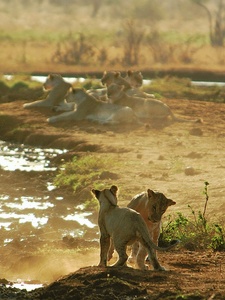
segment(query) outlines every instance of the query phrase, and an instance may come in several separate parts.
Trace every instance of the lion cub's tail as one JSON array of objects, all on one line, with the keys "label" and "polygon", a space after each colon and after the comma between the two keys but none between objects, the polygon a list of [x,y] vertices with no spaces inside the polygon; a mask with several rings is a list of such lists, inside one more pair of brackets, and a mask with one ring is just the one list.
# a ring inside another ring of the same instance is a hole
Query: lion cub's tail
[{"label": "lion cub's tail", "polygon": [[145,222],[140,215],[137,216],[140,218],[140,222],[137,222],[138,226],[137,230],[138,232],[138,234],[144,245],[148,248],[150,248],[149,247],[159,251],[167,251],[173,248],[178,244],[181,242],[178,240],[173,240],[171,245],[167,247],[160,247],[155,244],[152,240],[149,233],[147,226]]}]

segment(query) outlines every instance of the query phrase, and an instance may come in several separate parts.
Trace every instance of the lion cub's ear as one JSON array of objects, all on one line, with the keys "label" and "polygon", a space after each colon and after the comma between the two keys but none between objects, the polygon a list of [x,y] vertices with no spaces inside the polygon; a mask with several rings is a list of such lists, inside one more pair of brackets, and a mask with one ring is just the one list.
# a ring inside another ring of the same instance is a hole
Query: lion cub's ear
[{"label": "lion cub's ear", "polygon": [[104,194],[109,202],[114,206],[117,206],[117,193],[118,189],[117,186],[113,185],[112,185],[110,189],[106,189],[104,190]]},{"label": "lion cub's ear", "polygon": [[98,199],[99,195],[100,195],[100,191],[98,190],[92,189],[91,191],[96,198]]},{"label": "lion cub's ear", "polygon": [[166,199],[168,200],[168,206],[171,206],[176,204],[176,202],[170,199]]},{"label": "lion cub's ear", "polygon": [[110,189],[111,192],[116,196],[117,195],[118,187],[114,185],[112,185]]},{"label": "lion cub's ear", "polygon": [[147,193],[149,198],[154,196],[155,194],[153,190],[149,189],[148,188]]}]

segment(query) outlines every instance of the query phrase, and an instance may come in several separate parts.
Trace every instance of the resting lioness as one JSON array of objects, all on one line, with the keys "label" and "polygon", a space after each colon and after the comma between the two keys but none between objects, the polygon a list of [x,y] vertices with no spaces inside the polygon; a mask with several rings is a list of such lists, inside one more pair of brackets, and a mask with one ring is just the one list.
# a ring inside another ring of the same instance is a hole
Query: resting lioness
[{"label": "resting lioness", "polygon": [[126,251],[127,244],[132,244],[136,241],[141,242],[137,256],[137,266],[141,269],[146,269],[145,263],[146,251],[147,251],[154,269],[157,270],[166,270],[159,263],[155,254],[154,249],[163,251],[171,249],[175,244],[165,248],[158,247],[153,242],[150,237],[147,226],[143,219],[139,213],[129,208],[122,208],[117,205],[117,194],[118,188],[113,185],[110,189],[98,190],[93,189],[92,192],[98,200],[100,205],[98,223],[100,230],[100,261],[99,266],[105,267],[107,264],[107,257],[110,244],[110,237],[113,239],[115,248],[119,256],[118,260],[113,266],[121,266],[125,265],[128,257]]},{"label": "resting lioness", "polygon": [[103,77],[101,79],[101,83],[104,85],[109,86],[113,83],[120,85],[122,85],[126,87],[127,89],[131,89],[132,87],[130,83],[125,79],[122,77],[120,72],[112,71],[105,72],[103,73]]},{"label": "resting lioness", "polygon": [[122,77],[120,72],[112,71],[105,72],[107,71],[105,71],[101,80],[102,84],[107,86],[108,88],[111,84],[115,84],[126,87],[125,88],[126,94],[130,96],[135,96],[147,98],[155,98],[154,94],[149,94],[139,90],[140,84],[142,84],[142,74],[139,72],[132,71],[128,71],[126,77],[124,78]]},{"label": "resting lioness", "polygon": [[44,84],[43,85],[43,89],[46,91],[50,91],[46,99],[39,100],[29,103],[24,104],[23,106],[24,108],[39,107],[48,107],[53,108],[58,106],[64,103],[65,100],[64,100],[67,93],[71,87],[70,83],[66,82],[60,74],[49,74]]},{"label": "resting lioness", "polygon": [[88,120],[100,123],[101,124],[110,124],[131,123],[138,120],[137,119],[133,111],[130,107],[122,106],[115,104],[108,103],[97,99],[87,93],[84,89],[80,88],[71,89],[67,97],[67,101],[74,104],[75,109],[72,111],[63,113],[59,115],[50,117],[48,120],[49,123],[52,123],[62,121],[73,121]]},{"label": "resting lioness", "polygon": [[155,99],[139,97],[135,96],[129,96],[126,92],[125,87],[120,85],[115,84],[111,84],[111,85],[107,87],[107,93],[109,100],[110,98],[111,103],[128,106],[132,108],[138,118],[142,120],[149,120],[160,119],[160,120],[167,119],[169,116],[173,121],[182,122],[200,122],[200,120],[192,120],[180,118],[176,117],[171,110],[168,105],[159,100]]}]

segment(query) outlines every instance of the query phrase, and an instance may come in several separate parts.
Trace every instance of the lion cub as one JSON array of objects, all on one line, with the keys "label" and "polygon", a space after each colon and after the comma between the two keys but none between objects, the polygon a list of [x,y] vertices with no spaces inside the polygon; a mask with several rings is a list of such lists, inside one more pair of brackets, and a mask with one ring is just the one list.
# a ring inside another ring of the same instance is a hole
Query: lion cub
[{"label": "lion cub", "polygon": [[146,251],[147,251],[154,269],[157,270],[166,270],[160,264],[157,259],[154,249],[163,251],[171,249],[175,244],[166,248],[162,248],[155,245],[151,239],[145,222],[139,213],[129,208],[122,208],[117,205],[117,195],[118,187],[113,185],[110,189],[98,190],[93,189],[92,192],[99,202],[100,206],[98,221],[98,223],[100,230],[100,261],[99,266],[104,267],[107,265],[107,257],[110,244],[110,236],[113,240],[114,246],[119,256],[118,260],[113,266],[121,266],[125,265],[128,258],[126,250],[128,244],[132,244],[136,241],[140,242],[140,246],[137,255],[137,266],[141,269],[146,269],[145,263]]},{"label": "lion cub", "polygon": [[[162,216],[166,211],[168,207],[176,204],[176,202],[172,200],[167,198],[164,194],[159,192],[155,192],[151,189],[147,189],[147,191],[141,193],[134,196],[128,205],[128,207],[137,211],[141,215],[145,222],[148,228],[150,235],[152,238],[154,243],[158,246],[158,241],[160,233],[161,225],[161,220]],[[128,257],[129,262],[134,262],[137,254],[138,249],[138,245],[136,242],[132,247],[131,255]]]}]

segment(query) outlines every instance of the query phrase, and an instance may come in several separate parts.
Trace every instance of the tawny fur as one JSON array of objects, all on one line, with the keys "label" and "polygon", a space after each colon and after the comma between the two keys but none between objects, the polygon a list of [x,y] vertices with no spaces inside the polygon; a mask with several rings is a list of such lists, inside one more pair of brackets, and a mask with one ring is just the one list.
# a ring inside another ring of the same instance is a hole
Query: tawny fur
[{"label": "tawny fur", "polygon": [[155,270],[165,270],[158,261],[154,251],[155,250],[165,251],[171,249],[174,245],[164,248],[159,247],[153,243],[150,237],[147,226],[140,214],[132,209],[128,208],[122,208],[117,205],[117,194],[118,188],[113,185],[110,189],[98,190],[93,189],[92,192],[98,200],[100,205],[98,223],[100,230],[100,261],[99,266],[105,267],[107,264],[107,259],[110,242],[110,237],[113,239],[114,245],[119,257],[118,261],[113,266],[121,266],[125,265],[128,257],[126,251],[126,246],[138,241],[140,244],[139,250],[137,254],[137,265],[141,270],[146,268],[145,264],[146,250],[150,258],[152,265]]},{"label": "tawny fur", "polygon": [[[161,225],[162,216],[166,211],[168,207],[176,204],[176,202],[172,200],[167,198],[164,194],[159,192],[155,192],[149,188],[148,190],[137,195],[133,197],[128,206],[130,208],[135,210],[140,213],[146,224],[151,237],[154,243],[158,246],[158,240],[160,235]],[[136,242],[132,247],[131,253],[129,257],[129,262],[135,262],[138,249],[139,246]]]},{"label": "tawny fur", "polygon": [[67,100],[70,104],[73,103],[75,108],[73,111],[63,113],[59,115],[51,117],[48,120],[49,123],[64,121],[73,121],[88,120],[100,123],[101,124],[110,124],[131,123],[137,121],[137,119],[133,111],[130,107],[125,106],[121,106],[116,104],[107,103],[103,101],[99,100],[92,96],[87,93],[84,89],[80,88],[75,88],[70,90],[70,92],[67,97]]},{"label": "tawny fur", "polygon": [[139,119],[145,121],[157,119],[163,120],[169,117],[174,121],[181,122],[198,122],[201,120],[192,120],[180,118],[176,117],[171,110],[170,107],[161,101],[160,100],[142,97],[132,96],[128,95],[124,86],[112,83],[111,85],[107,87],[108,91],[107,92],[108,97],[112,103],[121,105],[125,105],[131,107]]},{"label": "tawny fur", "polygon": [[23,107],[25,108],[42,107],[46,107],[53,108],[58,106],[64,103],[66,95],[71,87],[71,84],[65,81],[61,75],[57,74],[49,74],[44,84],[43,83],[43,88],[45,91],[49,91],[49,93],[46,99],[39,100],[29,103],[24,104]]},{"label": "tawny fur", "polygon": [[143,78],[141,72],[129,71],[127,71],[127,74],[125,78],[122,77],[120,72],[112,71],[105,72],[107,71],[105,71],[101,80],[102,84],[106,85],[107,89],[110,85],[115,84],[119,85],[124,87],[126,91],[126,94],[130,96],[137,96],[147,98],[155,98],[153,94],[149,94],[142,91],[139,88]]}]

